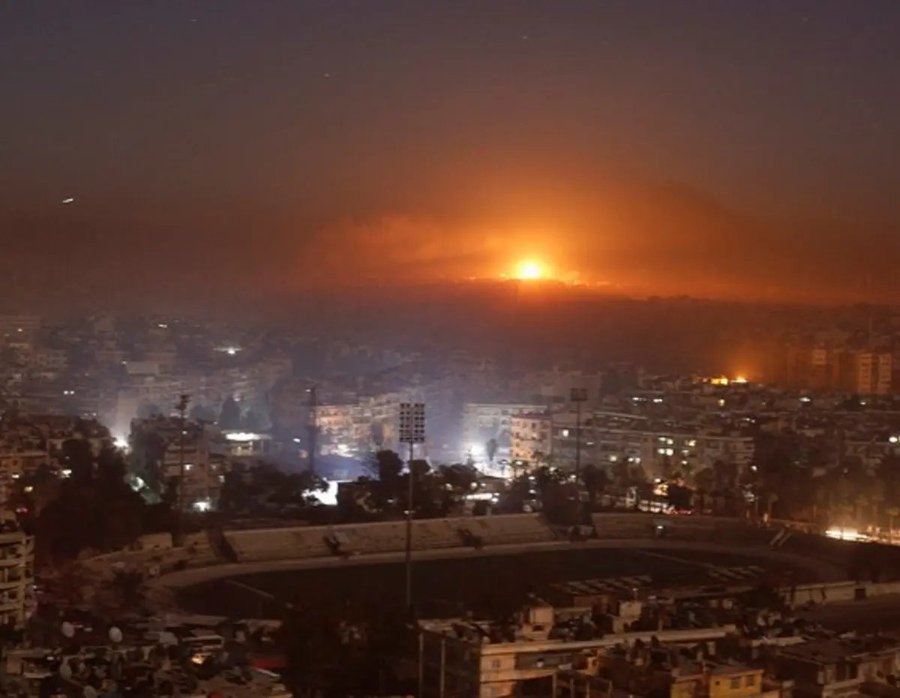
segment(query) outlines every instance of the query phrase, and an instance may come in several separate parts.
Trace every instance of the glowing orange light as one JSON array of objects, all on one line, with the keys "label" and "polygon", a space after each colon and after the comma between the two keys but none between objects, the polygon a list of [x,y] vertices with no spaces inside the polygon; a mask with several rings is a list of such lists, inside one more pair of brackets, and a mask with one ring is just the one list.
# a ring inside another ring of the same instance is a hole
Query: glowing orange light
[{"label": "glowing orange light", "polygon": [[542,278],[544,274],[543,266],[539,262],[532,260],[524,260],[518,263],[516,275],[519,280],[537,280]]}]

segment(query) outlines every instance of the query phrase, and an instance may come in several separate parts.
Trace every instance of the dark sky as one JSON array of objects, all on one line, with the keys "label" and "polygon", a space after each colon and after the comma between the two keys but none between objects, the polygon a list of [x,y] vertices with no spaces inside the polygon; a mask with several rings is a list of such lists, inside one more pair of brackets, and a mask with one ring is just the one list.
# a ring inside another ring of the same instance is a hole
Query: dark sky
[{"label": "dark sky", "polygon": [[209,295],[248,289],[259,295],[326,283],[371,283],[497,276],[525,257],[540,257],[557,275],[628,292],[825,300],[900,300],[895,272],[900,260],[900,3],[895,0],[604,0],[551,2],[220,0],[213,2],[8,0],[0,5],[0,228],[4,244],[0,275],[19,292],[128,298],[165,289]]}]

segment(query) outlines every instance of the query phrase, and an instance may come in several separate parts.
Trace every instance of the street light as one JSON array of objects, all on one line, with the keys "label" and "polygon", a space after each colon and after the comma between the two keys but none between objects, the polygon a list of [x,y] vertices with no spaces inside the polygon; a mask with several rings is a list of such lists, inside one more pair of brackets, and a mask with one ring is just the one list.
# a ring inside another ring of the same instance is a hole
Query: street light
[{"label": "street light", "polygon": [[412,532],[413,498],[414,494],[412,461],[414,456],[414,445],[425,443],[425,403],[401,403],[399,419],[399,442],[408,444],[408,497],[406,517],[405,579],[405,600],[407,609],[412,610]]},{"label": "street light", "polygon": [[583,402],[587,401],[588,396],[587,389],[583,388],[572,388],[570,392],[570,400],[576,404],[576,427],[575,431],[576,441],[575,474],[576,483],[579,479],[580,475],[581,453],[581,406]]}]

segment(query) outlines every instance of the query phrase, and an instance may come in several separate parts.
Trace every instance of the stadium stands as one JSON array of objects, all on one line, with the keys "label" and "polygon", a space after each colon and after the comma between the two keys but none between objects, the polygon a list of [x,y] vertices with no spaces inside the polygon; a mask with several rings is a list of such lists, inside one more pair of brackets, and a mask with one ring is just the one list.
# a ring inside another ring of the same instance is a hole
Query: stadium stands
[{"label": "stadium stands", "polygon": [[322,557],[327,556],[331,553],[323,537],[323,529],[319,527],[260,529],[255,530],[225,531],[224,536],[239,562],[262,561],[284,559]]},{"label": "stadium stands", "polygon": [[[339,555],[357,555],[404,551],[406,543],[406,521],[390,521],[361,524],[225,531],[224,537],[239,562],[303,559]],[[480,544],[493,545],[552,541],[555,537],[553,531],[540,516],[531,514],[418,520],[413,522],[412,546],[414,550],[436,550],[472,544],[477,540]]]},{"label": "stadium stands", "polygon": [[486,545],[544,542],[554,540],[556,536],[553,531],[540,516],[531,514],[517,514],[504,516],[476,517],[460,521],[459,527],[467,530],[481,538]]}]

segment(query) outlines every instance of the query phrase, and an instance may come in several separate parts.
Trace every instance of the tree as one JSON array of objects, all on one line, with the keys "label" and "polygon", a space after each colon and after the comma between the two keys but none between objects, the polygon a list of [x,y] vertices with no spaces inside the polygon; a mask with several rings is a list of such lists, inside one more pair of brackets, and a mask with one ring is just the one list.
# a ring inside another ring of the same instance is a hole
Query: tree
[{"label": "tree", "polygon": [[737,485],[738,473],[738,469],[736,464],[730,461],[716,460],[713,465],[713,470],[715,478],[716,489],[721,492],[732,490]]},{"label": "tree", "polygon": [[214,409],[208,406],[200,404],[196,404],[192,406],[189,414],[189,418],[194,421],[201,422],[216,422],[216,413]]},{"label": "tree", "polygon": [[603,492],[608,484],[608,477],[606,471],[592,464],[588,464],[582,470],[581,477],[587,491],[591,509],[593,510],[596,504],[598,494]]},{"label": "tree", "polygon": [[219,507],[223,512],[234,513],[246,512],[250,508],[250,485],[245,482],[243,471],[235,467],[231,467],[224,475],[219,501]]},{"label": "tree", "polygon": [[224,430],[235,430],[241,428],[241,411],[238,403],[233,396],[229,396],[223,403],[219,414],[218,423],[219,427]]},{"label": "tree", "polygon": [[552,460],[550,455],[543,452],[539,450],[535,450],[532,454],[531,465],[533,467],[547,466],[551,465]]},{"label": "tree", "polygon": [[241,427],[247,431],[254,432],[261,431],[264,426],[264,420],[258,413],[253,410],[248,410],[243,416],[241,420]]},{"label": "tree", "polygon": [[534,472],[534,485],[540,497],[542,509],[549,520],[555,523],[570,525],[577,522],[580,514],[577,495],[577,486],[569,482],[566,474],[561,471],[542,466]]},{"label": "tree", "polygon": [[430,476],[434,498],[437,503],[437,515],[444,516],[448,515],[460,506],[464,497],[472,492],[473,485],[477,482],[477,471],[472,467],[462,464],[440,465]]},{"label": "tree", "polygon": [[612,466],[612,474],[617,486],[623,488],[630,486],[632,484],[632,480],[630,468],[626,458],[622,457],[615,461]]},{"label": "tree", "polygon": [[388,450],[381,450],[376,453],[372,467],[375,472],[379,483],[378,491],[381,508],[384,508],[390,504],[396,504],[399,500],[400,495],[401,475],[403,468],[403,462],[395,451]]},{"label": "tree", "polygon": [[120,453],[114,449],[104,449],[98,457],[79,467],[80,476],[71,478],[60,482],[59,496],[41,511],[36,522],[36,537],[41,554],[59,560],[72,560],[83,550],[89,548],[104,551],[116,550],[131,544],[143,531],[146,509],[143,499],[126,484],[124,477],[127,469]]},{"label": "tree", "polygon": [[707,467],[697,472],[694,478],[696,488],[697,504],[700,513],[705,513],[707,506],[707,496],[715,490],[715,474],[712,468]]},{"label": "tree", "polygon": [[497,439],[492,437],[487,441],[485,446],[486,450],[486,454],[490,463],[493,464],[498,448],[498,443]]},{"label": "tree", "polygon": [[141,419],[149,419],[162,414],[162,412],[158,405],[151,403],[142,403],[138,408],[138,417]]},{"label": "tree", "polygon": [[49,465],[43,462],[33,474],[25,474],[14,482],[7,503],[7,507],[16,512],[16,517],[25,532],[31,535],[35,532],[37,519],[44,508],[58,497],[62,481]]},{"label": "tree", "polygon": [[675,484],[669,484],[667,490],[667,499],[669,504],[676,509],[681,510],[690,509],[692,505],[693,491],[686,487]]},{"label": "tree", "polygon": [[80,438],[69,438],[62,443],[62,461],[65,468],[71,471],[71,477],[74,481],[82,483],[91,479],[94,459],[90,442]]},{"label": "tree", "polygon": [[467,465],[459,464],[454,464],[450,465],[440,465],[437,471],[437,476],[453,491],[462,494],[468,494],[471,490],[472,486],[477,480],[477,472],[474,468]]},{"label": "tree", "polygon": [[[443,497],[440,488],[441,483],[440,478],[431,476],[430,467],[425,460],[413,460],[410,465],[413,481],[413,509],[418,516],[426,518],[433,518],[440,514]],[[409,508],[408,495],[410,473],[407,471],[400,484],[400,499],[403,511]]]}]

